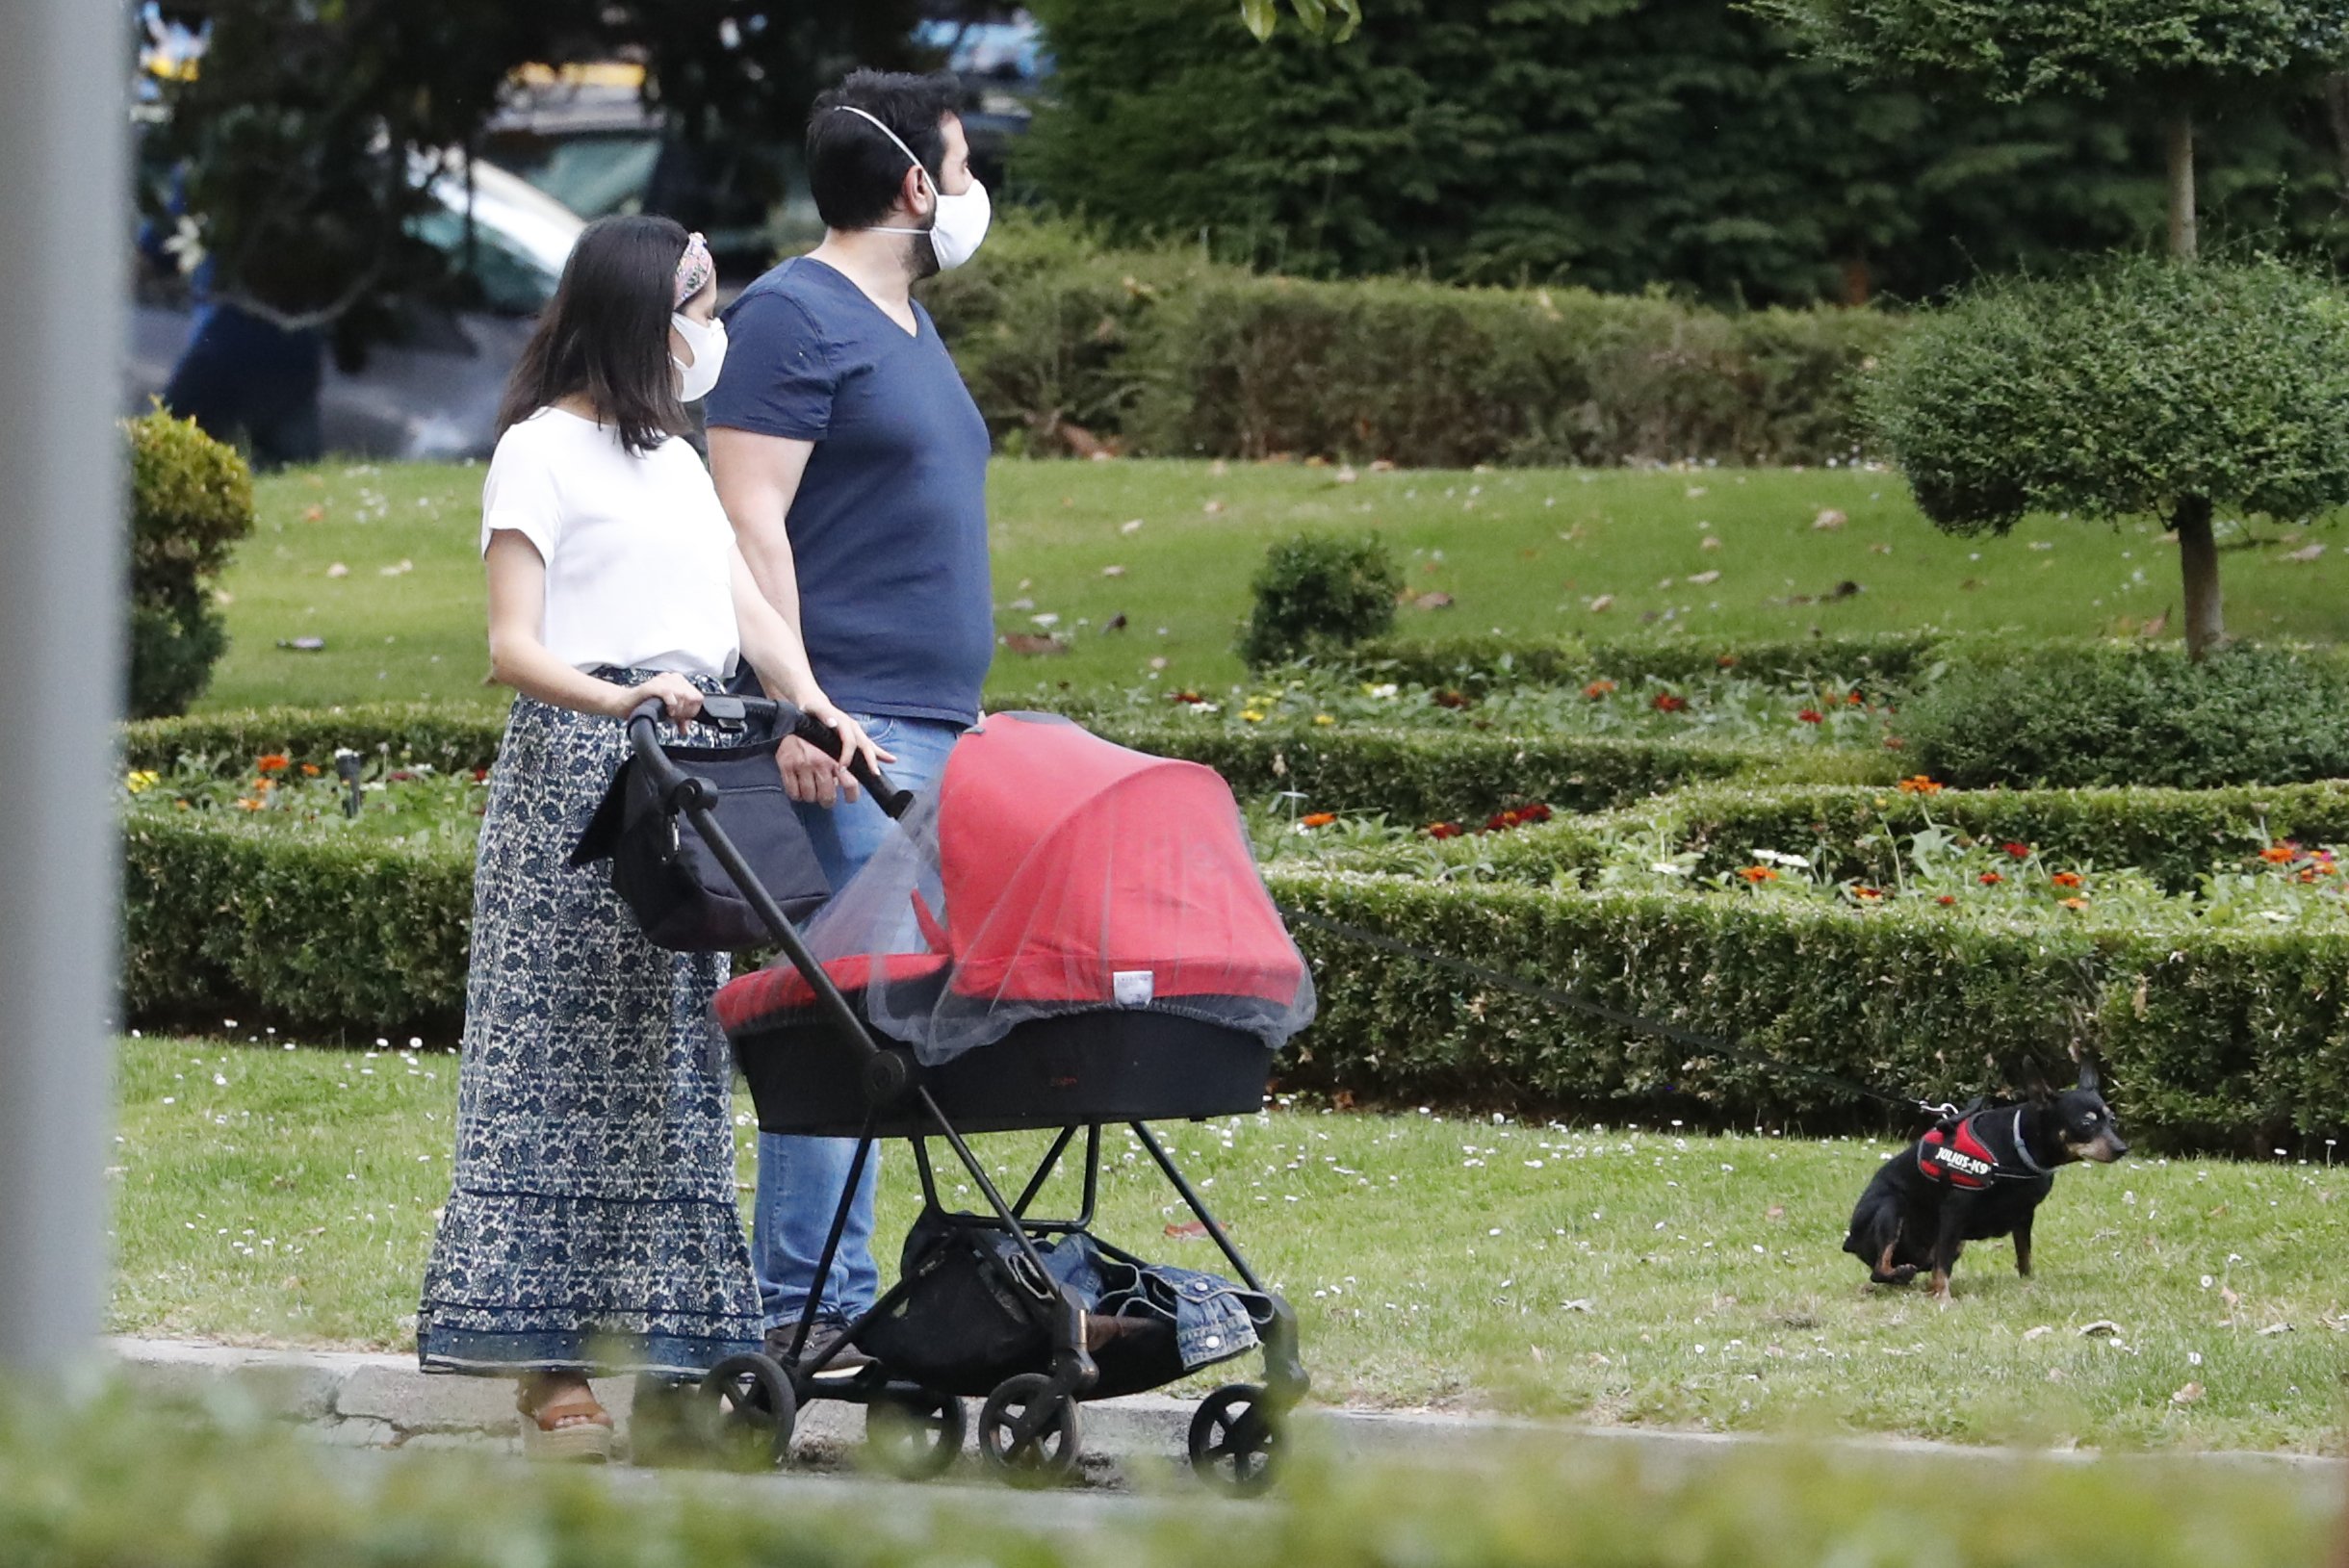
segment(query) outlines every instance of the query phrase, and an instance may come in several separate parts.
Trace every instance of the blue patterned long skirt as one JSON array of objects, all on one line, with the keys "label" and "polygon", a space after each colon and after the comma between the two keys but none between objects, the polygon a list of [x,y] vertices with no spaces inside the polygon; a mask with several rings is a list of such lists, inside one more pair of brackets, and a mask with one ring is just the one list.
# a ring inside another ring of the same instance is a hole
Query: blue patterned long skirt
[{"label": "blue patterned long skirt", "polygon": [[[517,698],[490,781],[478,858],[452,1193],[439,1222],[424,1283],[417,1344],[425,1371],[507,1375],[539,1368],[690,1376],[728,1355],[758,1347],[761,1306],[736,1207],[730,1065],[710,1006],[729,970],[725,956],[670,953],[646,942],[608,881],[608,863],[572,870],[566,861],[627,752],[621,724]],[[643,672],[607,672],[624,684],[645,679]]]}]

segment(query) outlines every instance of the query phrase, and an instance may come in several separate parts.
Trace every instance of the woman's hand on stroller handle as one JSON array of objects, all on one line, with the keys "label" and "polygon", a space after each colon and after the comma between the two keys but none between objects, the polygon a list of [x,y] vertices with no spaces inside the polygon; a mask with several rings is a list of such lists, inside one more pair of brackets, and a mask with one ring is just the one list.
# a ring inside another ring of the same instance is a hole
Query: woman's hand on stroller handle
[{"label": "woman's hand on stroller handle", "polygon": [[664,714],[672,724],[682,727],[701,712],[705,695],[682,675],[664,672],[654,676],[637,686],[616,689],[611,701],[613,713],[632,724],[639,715],[658,719]]}]

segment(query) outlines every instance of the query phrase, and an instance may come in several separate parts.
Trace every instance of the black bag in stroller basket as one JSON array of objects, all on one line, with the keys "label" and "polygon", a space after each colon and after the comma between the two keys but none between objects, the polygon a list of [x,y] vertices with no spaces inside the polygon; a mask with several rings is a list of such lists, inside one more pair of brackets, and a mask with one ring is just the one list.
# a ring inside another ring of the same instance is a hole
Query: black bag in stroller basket
[{"label": "black bag in stroller basket", "polygon": [[[978,1398],[1019,1373],[1045,1373],[1053,1355],[1047,1335],[1020,1298],[1030,1268],[1008,1233],[985,1223],[959,1223],[934,1212],[919,1220],[908,1236],[901,1266],[904,1297],[867,1326],[861,1340],[865,1348],[895,1370],[943,1393]],[[1270,1298],[1207,1274],[1146,1264],[1077,1231],[1038,1247],[1055,1285],[1071,1286],[1085,1304],[1089,1322],[1088,1348],[1100,1375],[1087,1397],[1096,1399],[1157,1389],[1201,1368],[1244,1354],[1259,1343],[1258,1330],[1273,1319]]]}]

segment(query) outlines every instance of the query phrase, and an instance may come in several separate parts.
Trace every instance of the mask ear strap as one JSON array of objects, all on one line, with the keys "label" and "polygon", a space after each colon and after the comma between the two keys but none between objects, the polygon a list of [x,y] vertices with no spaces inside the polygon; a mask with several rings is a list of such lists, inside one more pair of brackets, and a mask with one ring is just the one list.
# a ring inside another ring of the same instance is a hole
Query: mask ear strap
[{"label": "mask ear strap", "polygon": [[[927,168],[903,141],[885,123],[876,116],[858,107],[844,104],[832,106],[835,111],[852,114],[871,124],[892,142],[932,189],[934,205],[942,194]],[[885,230],[881,232],[922,232],[911,231]]]}]

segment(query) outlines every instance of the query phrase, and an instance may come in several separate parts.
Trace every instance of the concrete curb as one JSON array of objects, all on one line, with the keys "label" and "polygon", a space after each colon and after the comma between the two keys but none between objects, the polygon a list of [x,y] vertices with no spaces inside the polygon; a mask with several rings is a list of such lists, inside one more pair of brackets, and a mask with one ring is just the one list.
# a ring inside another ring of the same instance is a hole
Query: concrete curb
[{"label": "concrete curb", "polygon": [[[251,1349],[180,1341],[116,1338],[106,1346],[142,1388],[165,1398],[199,1401],[231,1387],[337,1445],[380,1449],[519,1447],[510,1383],[501,1379],[423,1375],[411,1356],[337,1351]],[[1658,1478],[1713,1467],[1757,1446],[1785,1441],[1770,1436],[1589,1427],[1455,1413],[1309,1408],[1299,1415],[1301,1436],[1341,1458],[1426,1464],[1488,1463],[1519,1452],[1573,1450],[1624,1459]],[[1812,1445],[1853,1461],[1942,1467],[2098,1462],[2135,1466],[2219,1464],[2304,1485],[2326,1500],[2337,1499],[2348,1467],[2338,1457],[2253,1452],[2104,1455],[2092,1451],[2025,1451],[1889,1438],[1847,1438]],[[1093,1461],[1180,1460],[1195,1401],[1148,1394],[1087,1404],[1082,1415],[1084,1450]],[[821,1401],[800,1415],[798,1444],[801,1455],[820,1462],[844,1458],[864,1440],[862,1413],[843,1403]],[[598,1391],[626,1431],[633,1380],[600,1383]]]}]

